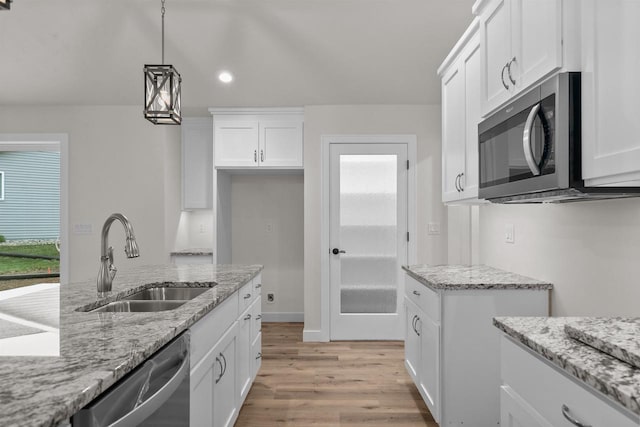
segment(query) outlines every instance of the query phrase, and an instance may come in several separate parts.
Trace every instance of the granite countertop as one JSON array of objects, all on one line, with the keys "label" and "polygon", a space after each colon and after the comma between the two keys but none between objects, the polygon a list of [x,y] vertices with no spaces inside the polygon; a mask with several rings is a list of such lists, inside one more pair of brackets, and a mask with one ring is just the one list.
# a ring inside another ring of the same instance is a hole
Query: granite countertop
[{"label": "granite countertop", "polygon": [[54,426],[59,422],[67,419],[171,340],[193,324],[258,274],[263,268],[259,265],[166,265],[142,267],[133,272],[119,274],[115,277],[112,296],[102,301],[115,300],[118,293],[130,294],[142,288],[160,284],[178,284],[182,286],[207,287],[211,289],[174,310],[151,313],[98,313],[76,312],[75,308],[96,306],[96,286],[94,281],[60,285],[60,357],[0,357],[0,377],[3,381],[0,390],[0,424],[15,426]]},{"label": "granite countertop", "polygon": [[540,290],[551,290],[553,285],[548,283],[491,267],[482,266],[445,265],[439,266],[415,265],[401,267],[413,278],[435,291],[442,290],[496,290],[517,289]]},{"label": "granite countertop", "polygon": [[170,255],[189,255],[194,256],[209,255],[213,255],[213,250],[210,248],[190,248],[188,249],[183,249],[177,250],[170,252]]},{"label": "granite countertop", "polygon": [[571,376],[600,392],[614,401],[620,404],[634,414],[640,415],[640,369],[634,367],[611,356],[571,338],[566,334],[564,328],[566,324],[587,319],[588,318],[520,317],[496,317],[493,322],[495,326],[517,341],[521,343],[558,367]]}]

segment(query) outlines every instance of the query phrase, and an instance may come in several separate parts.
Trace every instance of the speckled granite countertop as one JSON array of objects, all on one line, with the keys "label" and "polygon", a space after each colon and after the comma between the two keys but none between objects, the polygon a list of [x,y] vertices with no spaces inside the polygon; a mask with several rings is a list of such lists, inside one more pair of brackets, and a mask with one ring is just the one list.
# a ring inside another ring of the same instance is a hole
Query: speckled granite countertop
[{"label": "speckled granite countertop", "polygon": [[409,275],[433,290],[491,290],[514,289],[545,290],[549,290],[553,288],[552,284],[487,266],[473,266],[451,265],[436,266],[418,265],[402,266]]},{"label": "speckled granite countertop", "polygon": [[565,324],[586,319],[584,318],[524,317],[496,317],[493,322],[495,326],[516,340],[551,362],[570,375],[595,389],[640,417],[640,369],[634,367],[602,352],[569,337],[565,332]]},{"label": "speckled granite countertop", "polygon": [[194,256],[213,255],[213,250],[210,248],[189,248],[191,249],[186,249],[176,250],[171,252],[170,255],[187,255]]},{"label": "speckled granite countertop", "polygon": [[617,358],[640,369],[640,318],[589,318],[578,321],[568,322],[565,326],[565,331],[569,336]]},{"label": "speckled granite countertop", "polygon": [[60,286],[60,357],[0,357],[0,426],[53,426],[71,416],[180,333],[184,331],[263,270],[262,266],[206,265],[148,266],[129,273],[119,273],[114,280],[113,295],[121,293],[129,294],[150,285],[175,284],[198,287],[214,287],[174,310],[151,313],[91,313],[74,311],[79,307],[96,305],[96,284],[86,282]]}]

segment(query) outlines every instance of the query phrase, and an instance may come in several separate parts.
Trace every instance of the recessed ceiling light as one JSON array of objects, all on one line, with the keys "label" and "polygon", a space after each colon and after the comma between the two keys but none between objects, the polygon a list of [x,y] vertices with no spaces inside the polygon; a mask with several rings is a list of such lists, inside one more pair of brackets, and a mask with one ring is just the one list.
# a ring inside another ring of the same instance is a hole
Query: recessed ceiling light
[{"label": "recessed ceiling light", "polygon": [[218,76],[219,80],[224,83],[230,83],[232,80],[233,82],[233,76],[230,72],[226,71],[222,71]]}]

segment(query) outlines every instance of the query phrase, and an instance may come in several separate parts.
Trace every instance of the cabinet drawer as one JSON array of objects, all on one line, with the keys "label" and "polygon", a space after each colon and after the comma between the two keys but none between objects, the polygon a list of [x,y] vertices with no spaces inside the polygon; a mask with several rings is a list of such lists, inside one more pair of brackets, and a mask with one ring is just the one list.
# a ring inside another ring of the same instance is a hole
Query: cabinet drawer
[{"label": "cabinet drawer", "polygon": [[[562,413],[564,404],[568,408],[569,414],[584,424],[595,427],[602,426],[631,427],[638,426],[638,417],[632,420],[632,415],[626,413],[622,407],[618,407],[614,402],[608,402],[604,396],[599,396],[595,390],[591,390],[585,385],[579,384],[554,368],[538,357],[503,336],[501,342],[501,374],[503,385],[503,390],[508,390],[520,397],[542,418],[554,426],[564,426],[571,427],[573,424],[566,420]],[[508,426],[508,420],[502,419],[502,423]]]},{"label": "cabinet drawer", "polygon": [[262,335],[260,331],[256,337],[251,346],[251,351],[250,355],[252,362],[252,369],[251,378],[253,382],[261,365],[262,357],[262,352],[261,341]]},{"label": "cabinet drawer", "polygon": [[193,325],[191,327],[191,342],[190,346],[191,352],[191,358],[190,362],[192,367],[196,365],[222,336],[238,317],[238,294],[235,293]]},{"label": "cabinet drawer", "polygon": [[246,309],[250,307],[251,304],[254,300],[256,295],[254,289],[253,285],[253,281],[246,284],[239,290],[238,295],[239,299],[238,312],[243,313]]},{"label": "cabinet drawer", "polygon": [[406,274],[405,289],[407,297],[419,307],[429,317],[436,323],[440,323],[440,296],[436,293],[410,276]]},{"label": "cabinet drawer", "polygon": [[258,275],[254,277],[252,281],[253,285],[254,295],[256,297],[260,296],[262,292],[262,276],[260,272]]},{"label": "cabinet drawer", "polygon": [[261,303],[260,298],[256,298],[250,310],[252,316],[251,339],[253,342],[257,336],[261,331],[262,320]]}]

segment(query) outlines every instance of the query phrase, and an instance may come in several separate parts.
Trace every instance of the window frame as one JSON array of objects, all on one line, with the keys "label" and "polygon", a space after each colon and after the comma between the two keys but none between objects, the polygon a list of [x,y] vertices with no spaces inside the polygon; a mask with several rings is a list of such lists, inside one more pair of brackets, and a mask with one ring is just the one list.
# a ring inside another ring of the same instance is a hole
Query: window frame
[{"label": "window frame", "polygon": [[4,201],[5,199],[5,193],[4,189],[5,185],[5,173],[4,171],[0,171],[0,201]]}]

